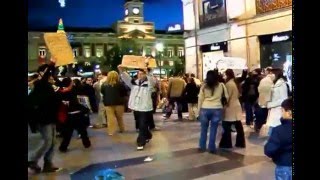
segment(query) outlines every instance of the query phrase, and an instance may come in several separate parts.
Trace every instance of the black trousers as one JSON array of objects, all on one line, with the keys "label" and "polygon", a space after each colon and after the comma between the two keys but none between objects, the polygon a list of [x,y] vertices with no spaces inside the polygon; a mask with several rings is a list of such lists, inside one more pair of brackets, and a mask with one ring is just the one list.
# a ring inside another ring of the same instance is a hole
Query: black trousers
[{"label": "black trousers", "polygon": [[151,98],[152,96],[153,109],[152,113],[155,113],[157,108],[157,100],[158,94],[155,92],[153,92]]},{"label": "black trousers", "polygon": [[231,134],[231,127],[234,123],[237,132],[236,139],[236,147],[244,148],[246,146],[245,143],[245,139],[243,127],[241,121],[230,122],[224,121],[222,123],[223,128],[223,132],[221,140],[219,146],[221,148],[231,148],[233,147],[232,143]]},{"label": "black trousers", "polygon": [[[155,128],[154,118],[153,115],[153,111],[147,112],[148,114],[148,123],[147,121],[149,129],[151,130]],[[136,129],[139,129],[139,125],[138,114],[140,114],[136,112],[138,111],[134,111],[133,114],[134,114],[135,124]]]},{"label": "black trousers", "polygon": [[255,115],[256,119],[255,124],[255,130],[258,131],[260,130],[262,126],[266,123],[268,115],[268,109],[266,108],[262,108],[257,105],[257,107],[255,109]]},{"label": "black trousers", "polygon": [[[179,97],[173,97],[175,98],[170,98],[169,100],[169,104],[173,107],[174,107],[174,103],[176,102],[178,107],[177,108],[178,114],[178,118],[181,119],[183,118],[182,113],[183,106],[182,101],[183,100]],[[168,112],[167,111],[166,116],[167,118],[171,118],[170,117],[172,113],[172,110]]]},{"label": "black trousers", "polygon": [[81,136],[82,142],[84,146],[85,147],[89,147],[91,144],[90,139],[89,141],[87,130],[87,126],[86,122],[85,122],[82,114],[80,113],[76,114],[68,115],[68,117],[67,121],[63,124],[62,129],[62,135],[63,139],[59,148],[61,150],[66,150],[68,147],[70,143],[74,129],[75,131],[76,129]]},{"label": "black trousers", "polygon": [[137,145],[140,146],[144,146],[146,143],[146,141],[152,138],[152,135],[149,128],[150,124],[149,120],[150,116],[151,113],[152,115],[152,112],[145,112],[135,111],[138,119],[139,129],[139,134],[137,140]]}]

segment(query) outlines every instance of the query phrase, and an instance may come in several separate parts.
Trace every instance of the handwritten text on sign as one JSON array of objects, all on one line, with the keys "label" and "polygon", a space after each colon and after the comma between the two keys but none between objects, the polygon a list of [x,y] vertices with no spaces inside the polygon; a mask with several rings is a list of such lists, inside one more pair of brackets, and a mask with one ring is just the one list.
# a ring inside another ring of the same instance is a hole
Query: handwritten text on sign
[{"label": "handwritten text on sign", "polygon": [[74,59],[72,49],[67,39],[67,37],[65,33],[45,33],[44,36],[45,42],[48,48],[51,53],[52,57],[56,60],[56,66],[61,66],[69,64],[74,63]]}]

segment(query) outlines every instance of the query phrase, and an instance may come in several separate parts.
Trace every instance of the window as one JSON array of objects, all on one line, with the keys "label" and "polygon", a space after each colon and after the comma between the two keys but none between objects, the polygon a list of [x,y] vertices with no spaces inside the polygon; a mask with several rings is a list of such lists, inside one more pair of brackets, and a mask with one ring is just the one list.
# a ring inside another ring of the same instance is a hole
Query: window
[{"label": "window", "polygon": [[108,51],[112,49],[113,47],[113,45],[109,44],[108,46],[107,44],[107,49]]},{"label": "window", "polygon": [[139,23],[139,20],[135,19],[134,22],[135,23]]},{"label": "window", "polygon": [[45,57],[46,55],[46,48],[44,47],[39,47],[38,54],[40,57]]},{"label": "window", "polygon": [[78,48],[75,48],[74,47],[73,52],[74,57],[77,57],[79,55],[79,51]]},{"label": "window", "polygon": [[146,49],[146,55],[151,55],[152,53],[151,49],[152,48],[148,47]]},{"label": "window", "polygon": [[96,49],[96,55],[97,57],[101,57],[105,54],[103,52],[103,47],[101,46],[97,46]]},{"label": "window", "polygon": [[173,49],[168,49],[167,54],[170,58],[171,57],[173,56]]},{"label": "window", "polygon": [[184,56],[184,49],[181,47],[179,47],[178,52],[178,56],[180,57]]},{"label": "window", "polygon": [[85,46],[84,49],[84,54],[86,58],[87,56],[87,58],[91,56],[91,50],[90,46]]}]

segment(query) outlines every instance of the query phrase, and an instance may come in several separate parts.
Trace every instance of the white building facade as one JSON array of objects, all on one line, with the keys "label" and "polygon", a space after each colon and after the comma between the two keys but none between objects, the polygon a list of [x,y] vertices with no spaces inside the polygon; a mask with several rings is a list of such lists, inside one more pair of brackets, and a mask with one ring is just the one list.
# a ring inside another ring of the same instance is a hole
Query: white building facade
[{"label": "white building facade", "polygon": [[185,34],[184,33],[185,43],[186,72],[197,74],[200,79],[204,77],[207,70],[216,67],[213,60],[224,56],[242,58],[246,60],[249,69],[271,66],[282,67],[284,63],[292,62],[292,0],[273,0],[269,1],[261,0],[182,0],[183,5]]}]

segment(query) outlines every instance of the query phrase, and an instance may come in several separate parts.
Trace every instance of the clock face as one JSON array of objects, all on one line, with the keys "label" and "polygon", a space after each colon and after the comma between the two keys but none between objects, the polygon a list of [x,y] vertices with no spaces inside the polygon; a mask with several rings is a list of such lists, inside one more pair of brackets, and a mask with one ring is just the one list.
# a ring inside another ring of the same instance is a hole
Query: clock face
[{"label": "clock face", "polygon": [[125,14],[127,17],[128,13],[128,9],[125,10]]},{"label": "clock face", "polygon": [[139,8],[133,8],[133,14],[137,15],[137,13],[138,15],[140,11]]}]

